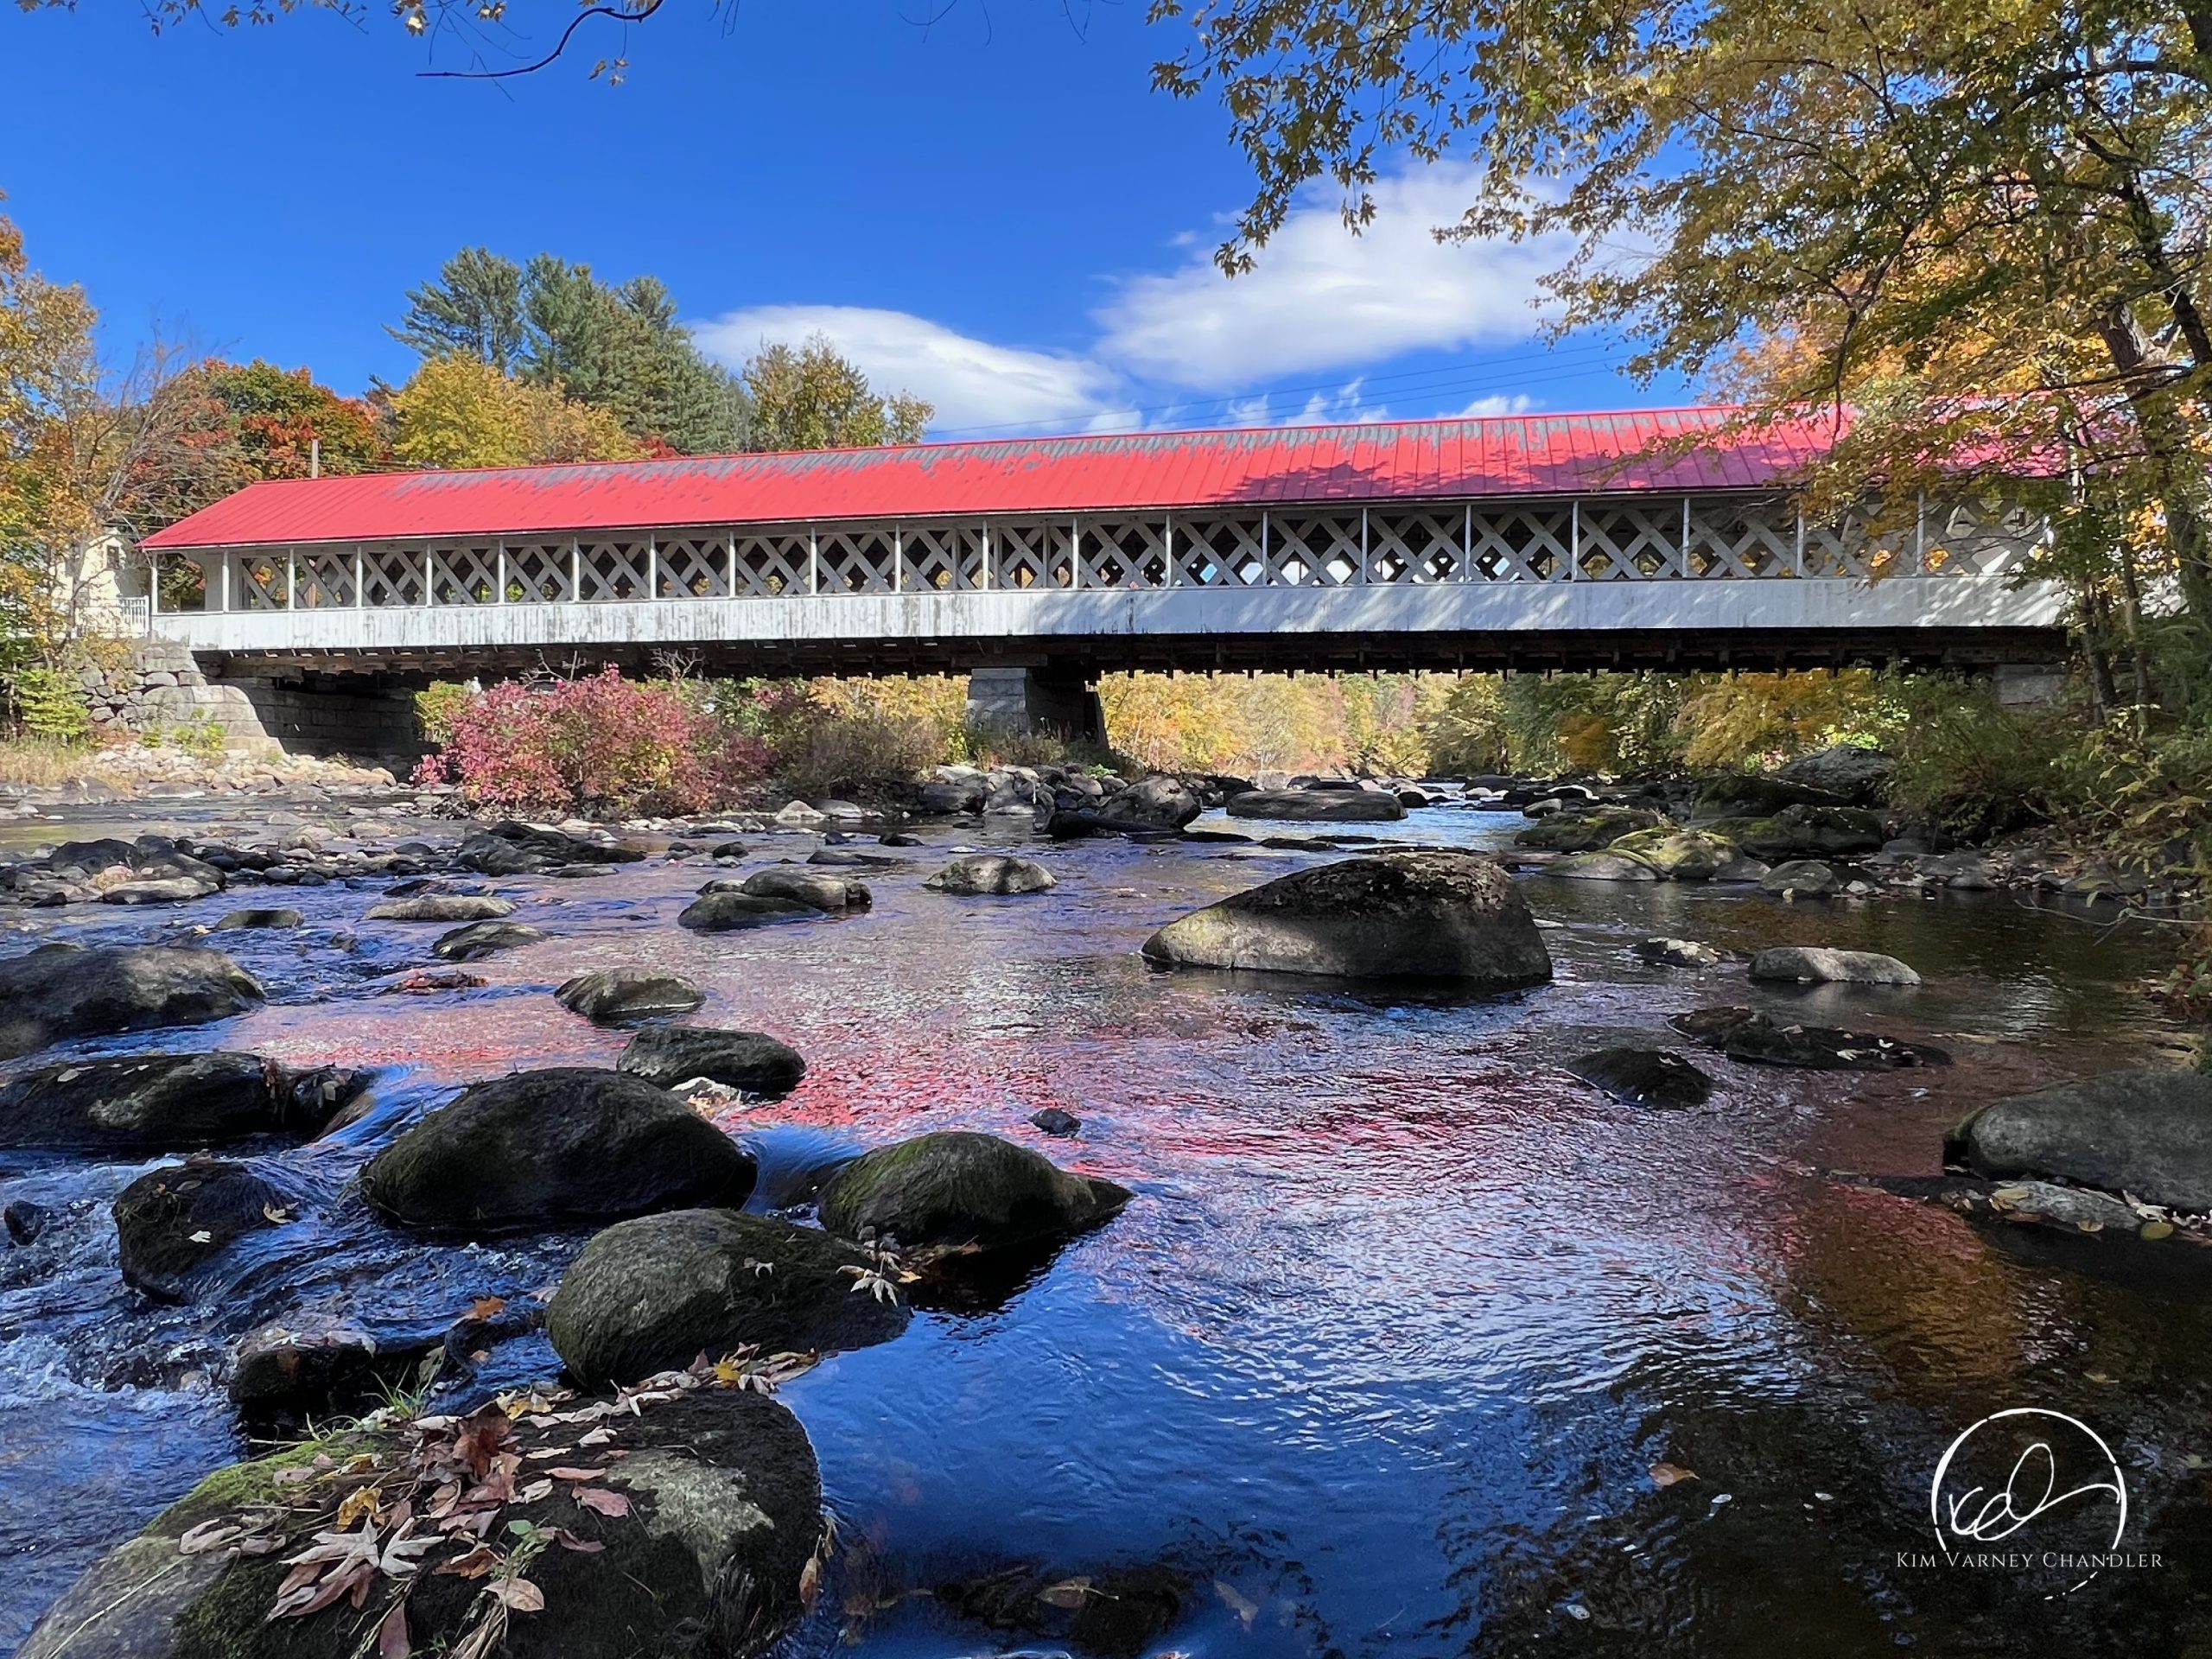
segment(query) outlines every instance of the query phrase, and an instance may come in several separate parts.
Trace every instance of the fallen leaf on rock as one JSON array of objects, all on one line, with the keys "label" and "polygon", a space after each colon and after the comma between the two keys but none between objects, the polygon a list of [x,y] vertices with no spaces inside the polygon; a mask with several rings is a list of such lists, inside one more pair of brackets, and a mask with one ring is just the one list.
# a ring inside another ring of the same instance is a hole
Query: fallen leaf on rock
[{"label": "fallen leaf on rock", "polygon": [[631,1500],[625,1495],[603,1487],[578,1487],[572,1490],[572,1495],[579,1503],[611,1518],[620,1518],[628,1515],[632,1509]]},{"label": "fallen leaf on rock", "polygon": [[1662,1461],[1652,1465],[1648,1471],[1649,1476],[1656,1488],[1664,1490],[1681,1482],[1699,1479],[1694,1471],[1670,1462]]},{"label": "fallen leaf on rock", "polygon": [[480,1541],[461,1555],[448,1560],[435,1569],[438,1574],[471,1579],[485,1576],[502,1561],[501,1554],[486,1544]]},{"label": "fallen leaf on rock", "polygon": [[558,1466],[546,1471],[552,1479],[575,1482],[597,1481],[607,1472],[604,1467],[592,1468]]},{"label": "fallen leaf on rock", "polygon": [[1092,1592],[1091,1580],[1086,1577],[1074,1577],[1046,1586],[1038,1592],[1038,1599],[1051,1605],[1065,1609],[1079,1609]]},{"label": "fallen leaf on rock", "polygon": [[528,1613],[544,1610],[545,1599],[542,1589],[530,1580],[519,1579],[505,1579],[494,1582],[490,1587],[490,1592],[501,1605],[512,1611]]},{"label": "fallen leaf on rock", "polygon": [[552,1537],[562,1548],[577,1553],[600,1553],[607,1547],[601,1541],[584,1539],[563,1528],[552,1529]]},{"label": "fallen leaf on rock", "polygon": [[507,1305],[505,1298],[494,1295],[486,1295],[474,1300],[464,1318],[477,1322],[487,1322],[499,1317],[505,1310]]},{"label": "fallen leaf on rock", "polygon": [[524,1503],[535,1503],[550,1496],[554,1489],[554,1480],[549,1478],[535,1481],[520,1489],[517,1495],[517,1500]]},{"label": "fallen leaf on rock", "polygon": [[379,1659],[406,1659],[413,1648],[404,1600],[396,1600],[378,1626],[377,1633],[377,1653]]},{"label": "fallen leaf on rock", "polygon": [[365,1518],[373,1516],[378,1509],[379,1494],[376,1487],[362,1486],[351,1492],[340,1504],[336,1515],[335,1524],[340,1530],[350,1529]]},{"label": "fallen leaf on rock", "polygon": [[284,1207],[270,1204],[264,1204],[262,1211],[264,1218],[273,1224],[283,1224],[292,1219],[291,1212]]}]

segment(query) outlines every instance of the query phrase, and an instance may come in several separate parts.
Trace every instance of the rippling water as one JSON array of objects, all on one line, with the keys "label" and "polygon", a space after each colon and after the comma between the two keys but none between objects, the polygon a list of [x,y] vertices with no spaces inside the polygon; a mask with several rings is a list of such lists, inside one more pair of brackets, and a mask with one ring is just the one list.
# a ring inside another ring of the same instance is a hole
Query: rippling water
[{"label": "rippling water", "polygon": [[[850,1549],[796,1649],[905,1656],[995,1653],[1015,1643],[904,1592],[1023,1562],[1066,1575],[1157,1561],[1188,1575],[1192,1592],[1158,1649],[1205,1656],[1978,1652],[2177,1653],[2212,1634],[2209,1277],[2143,1278],[2126,1246],[2018,1244],[1827,1172],[1934,1173],[1943,1129],[1973,1103],[2050,1078],[2139,1060],[2164,1034],[2132,983],[2155,965],[2156,943],[1996,893],[1795,908],[1738,890],[1528,880],[1560,971],[1554,986],[1501,1001],[1393,995],[1277,979],[1150,972],[1135,953],[1147,931],[1192,906],[1313,861],[1313,855],[1217,845],[1084,842],[1044,851],[1062,884],[1033,899],[948,899],[919,887],[956,833],[936,830],[910,871],[868,872],[876,906],[854,919],[728,936],[685,935],[673,918],[708,872],[654,861],[596,880],[500,883],[555,939],[474,965],[489,988],[427,997],[367,995],[372,978],[422,962],[438,928],[359,923],[374,888],[289,889],[305,932],[226,936],[276,1000],[226,1027],[70,1052],[213,1046],[384,1067],[370,1116],[328,1141],[264,1160],[308,1217],[240,1248],[223,1294],[194,1308],[152,1308],[120,1286],[106,1202],[143,1167],[0,1154],[0,1203],[30,1198],[62,1216],[39,1245],[0,1253],[0,1649],[3,1653],[91,1557],[242,1447],[218,1381],[230,1343],[264,1318],[326,1308],[391,1333],[443,1327],[478,1294],[519,1295],[555,1282],[581,1236],[461,1249],[407,1243],[366,1218],[347,1183],[365,1154],[463,1080],[541,1063],[611,1062],[624,1040],[566,1014],[546,992],[569,973],[629,962],[672,968],[709,988],[698,1021],[767,1029],[796,1043],[810,1068],[794,1096],[725,1119],[763,1160],[762,1203],[853,1150],[934,1127],[993,1129],[1138,1191],[1134,1205],[994,1309],[924,1314],[898,1342],[833,1360],[790,1387]],[[2082,1416],[2120,1452],[2138,1511],[2130,1541],[2166,1560],[2046,1604],[1999,1577],[1897,1566],[1897,1551],[1925,1548],[1929,1476],[1948,1440],[1989,1410],[2031,1403]],[[1614,1103],[1567,1077],[1559,1063],[1702,1003],[1745,1001],[1821,1020],[1936,1037],[1956,1066],[1869,1077],[1780,1073],[1698,1057],[1723,1085],[1706,1109],[1664,1115]],[[1790,993],[1640,964],[1624,946],[1657,931],[1736,946],[1814,941],[1893,950],[1928,977],[1921,990]],[[213,918],[221,899],[176,911],[15,913],[22,934],[122,942]],[[1497,842],[1520,819],[1437,809],[1405,827],[1422,842]],[[536,1338],[499,1351],[487,1387],[549,1370],[551,1351]],[[1079,1141],[1049,1141],[1025,1121],[1048,1104],[1085,1120]],[[1656,1491],[1645,1471],[1663,1459],[1700,1478]],[[808,848],[767,838],[755,862]]]}]

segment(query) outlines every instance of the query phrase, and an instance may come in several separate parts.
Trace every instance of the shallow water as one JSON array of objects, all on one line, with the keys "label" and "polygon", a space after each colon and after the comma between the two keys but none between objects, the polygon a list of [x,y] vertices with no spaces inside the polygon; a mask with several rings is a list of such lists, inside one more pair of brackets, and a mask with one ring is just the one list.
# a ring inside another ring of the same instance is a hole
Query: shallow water
[{"label": "shallow water", "polygon": [[[710,991],[697,1020],[773,1031],[808,1056],[800,1090],[724,1120],[760,1154],[763,1204],[849,1152],[931,1127],[988,1128],[1137,1190],[1135,1203],[992,1310],[924,1313],[899,1341],[832,1360],[784,1390],[813,1438],[848,1550],[795,1652],[949,1656],[1020,1648],[906,1592],[1023,1562],[1069,1576],[1156,1561],[1189,1574],[1193,1592],[1156,1649],[1205,1656],[1978,1652],[2177,1653],[2212,1637],[2212,1478],[2190,1465],[2212,1452],[2212,1274],[2137,1272],[2150,1247],[2091,1240],[2037,1249],[1828,1172],[1934,1173],[1943,1130],[1974,1103],[2048,1079],[2139,1060],[2166,1035],[2136,988],[2159,942],[1999,893],[1794,907],[1738,890],[1527,880],[1560,969],[1555,985],[1499,1001],[1394,995],[1289,980],[1149,971],[1135,948],[1162,921],[1315,857],[1205,843],[1079,842],[1042,852],[1062,883],[1039,897],[957,899],[919,887],[957,832],[933,830],[912,870],[868,873],[876,906],[851,919],[720,937],[684,934],[673,918],[709,870],[654,860],[594,880],[500,882],[555,939],[472,965],[488,988],[429,996],[371,995],[370,981],[424,960],[439,928],[358,922],[375,888],[254,889],[165,912],[10,912],[21,935],[119,942],[165,934],[239,903],[297,906],[307,930],[224,938],[275,993],[268,1008],[218,1027],[62,1052],[219,1046],[383,1067],[372,1113],[329,1141],[265,1160],[308,1217],[240,1247],[224,1295],[194,1308],[153,1308],[120,1286],[106,1202],[144,1166],[0,1155],[0,1193],[66,1213],[39,1245],[0,1253],[0,1644],[6,1653],[89,1558],[243,1447],[220,1389],[228,1345],[262,1319],[321,1307],[389,1332],[442,1327],[479,1294],[521,1296],[554,1283],[581,1236],[463,1249],[404,1242],[365,1217],[346,1183],[366,1154],[464,1080],[539,1063],[611,1062],[624,1039],[568,1015],[546,992],[570,973],[632,962],[676,969]],[[2050,1603],[2002,1575],[1897,1565],[1896,1552],[1927,1548],[1929,1474],[1952,1438],[1988,1412],[2018,1404],[2067,1410],[2103,1432],[2128,1471],[2131,1546],[2165,1558]],[[1858,1077],[1738,1067],[1674,1039],[1669,1012],[1741,1001],[1938,1041],[1954,1067]],[[1662,931],[1735,946],[1811,941],[1892,950],[1922,969],[1923,989],[1786,992],[1638,963],[1625,945]],[[1705,1109],[1656,1114],[1605,1100],[1557,1068],[1578,1052],[1630,1038],[1684,1047],[1722,1084]],[[1522,820],[1443,808],[1416,814],[1405,839],[1495,844]],[[480,1379],[487,1389],[550,1370],[550,1348],[531,1338],[499,1350]],[[1080,1140],[1053,1142],[1025,1122],[1049,1104],[1084,1119]],[[1663,1459],[1700,1477],[1658,1491],[1645,1471]],[[806,839],[769,839],[754,862],[806,851]]]}]

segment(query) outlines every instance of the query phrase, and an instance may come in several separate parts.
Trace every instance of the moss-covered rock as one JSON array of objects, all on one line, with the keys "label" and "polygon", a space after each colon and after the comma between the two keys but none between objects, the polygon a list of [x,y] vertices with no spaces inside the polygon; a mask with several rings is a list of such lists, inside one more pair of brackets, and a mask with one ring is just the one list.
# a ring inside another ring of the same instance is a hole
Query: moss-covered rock
[{"label": "moss-covered rock", "polygon": [[125,947],[61,950],[41,950],[0,962],[0,1059],[27,1054],[69,1038],[206,1023],[241,1014],[266,1000],[262,986],[227,956],[210,950],[168,947]]},{"label": "moss-covered rock", "polygon": [[766,1352],[852,1350],[891,1339],[906,1329],[910,1312],[867,1252],[825,1232],[776,1218],[720,1209],[677,1211],[626,1222],[596,1235],[565,1274],[548,1310],[547,1332],[569,1370],[589,1387],[623,1384],[751,1344]]},{"label": "moss-covered rock", "polygon": [[754,1183],[753,1157],[673,1095],[639,1077],[608,1070],[574,1067],[524,1072],[474,1085],[399,1137],[363,1170],[360,1190],[371,1205],[396,1223],[422,1230],[471,1236],[618,1220],[661,1210],[744,1202]]},{"label": "moss-covered rock", "polygon": [[[803,1582],[823,1539],[818,1470],[802,1427],[781,1404],[749,1390],[699,1388],[632,1412],[556,1399],[511,1425],[495,1409],[490,1419],[363,1433],[219,1472],[90,1569],[48,1614],[22,1651],[22,1659],[348,1659],[376,1649],[376,1634],[404,1597],[407,1642],[415,1654],[453,1652],[493,1621],[484,1651],[504,1659],[632,1659],[639,1654],[752,1659],[780,1640],[804,1611]],[[270,1619],[280,1588],[321,1532],[358,1534],[365,1526],[395,1570],[367,1570],[358,1610],[350,1594],[315,1612]],[[460,1491],[454,1509],[485,1516],[481,1543],[474,1528],[442,1530],[429,1516],[448,1470]],[[338,1527],[338,1506],[364,1488],[378,1495],[377,1511]],[[529,1586],[512,1611],[492,1593],[505,1582]],[[451,1449],[471,1438],[487,1468]],[[397,1528],[390,1518],[404,1500],[410,1514]]]},{"label": "moss-covered rock", "polygon": [[1530,849],[1579,853],[1605,849],[1627,835],[1663,826],[1669,822],[1662,814],[1650,809],[1605,805],[1584,813],[1558,812],[1516,834],[1515,845]]},{"label": "moss-covered rock", "polygon": [[70,1151],[151,1154],[211,1148],[261,1135],[309,1140],[367,1084],[370,1073],[334,1067],[295,1070],[253,1053],[149,1054],[37,1068],[0,1084],[0,1147],[34,1147]]},{"label": "moss-covered rock", "polygon": [[820,1213],[824,1227],[845,1237],[894,1241],[901,1249],[931,1252],[1005,1249],[1068,1236],[1103,1224],[1119,1213],[1132,1196],[1126,1188],[1062,1170],[1033,1150],[988,1135],[940,1130],[865,1154],[832,1176],[821,1194]]},{"label": "moss-covered rock", "polygon": [[1611,843],[1609,852],[1637,857],[1666,879],[1678,880],[1709,880],[1737,852],[1732,842],[1713,832],[1662,826],[1630,834]]},{"label": "moss-covered rock", "polygon": [[1849,856],[1878,852],[1885,838],[1882,815],[1872,810],[1849,807],[1800,805],[1788,808],[1768,818],[1748,822],[1735,830],[1732,837],[1741,851],[1770,862],[1797,858]]},{"label": "moss-covered rock", "polygon": [[1357,858],[1291,874],[1193,912],[1159,931],[1141,948],[1147,958],[1159,963],[1356,977],[1449,980],[1480,988],[1505,988],[1548,981],[1553,972],[1548,953],[1518,886],[1496,861],[1470,854],[1430,850]]}]

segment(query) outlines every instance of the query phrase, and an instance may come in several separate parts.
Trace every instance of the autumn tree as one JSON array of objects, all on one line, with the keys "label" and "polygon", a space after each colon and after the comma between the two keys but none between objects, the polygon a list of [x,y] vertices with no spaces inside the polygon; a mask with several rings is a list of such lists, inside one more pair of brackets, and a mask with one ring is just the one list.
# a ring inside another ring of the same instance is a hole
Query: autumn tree
[{"label": "autumn tree", "polygon": [[838,353],[830,340],[817,334],[798,348],[784,344],[767,345],[747,364],[743,378],[753,400],[753,447],[766,450],[798,450],[869,447],[919,442],[935,412],[930,403],[904,392],[886,397],[874,391],[862,370]]},{"label": "autumn tree", "polygon": [[518,380],[474,358],[448,355],[425,363],[406,385],[390,396],[393,457],[406,466],[430,467],[492,467],[638,457],[645,449],[606,409],[564,397],[555,386]]},{"label": "autumn tree", "polygon": [[1830,410],[1840,446],[1808,482],[1833,504],[1882,488],[1892,504],[2033,473],[2094,474],[2104,500],[2075,497],[2083,515],[2140,510],[2202,626],[2212,626],[2212,512],[2207,512],[2208,207],[2212,207],[2212,11],[2148,0],[2036,0],[1996,7],[1956,0],[1874,0],[1844,10],[1758,0],[1602,0],[1595,5],[1465,0],[1416,7],[1381,0],[1154,0],[1153,16],[1193,24],[1190,44],[1155,75],[1175,95],[1218,95],[1256,183],[1220,259],[1231,270],[1246,266],[1313,181],[1333,183],[1354,226],[1372,214],[1370,188],[1390,159],[1471,156],[1480,178],[1455,235],[1520,238],[1567,232],[1577,250],[1551,280],[1563,327],[1617,327],[1636,345],[1638,370],[1700,375],[1764,340],[1796,341],[1738,384],[1751,400],[1747,426]]}]

